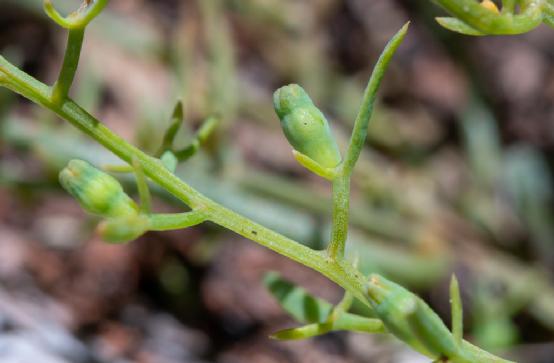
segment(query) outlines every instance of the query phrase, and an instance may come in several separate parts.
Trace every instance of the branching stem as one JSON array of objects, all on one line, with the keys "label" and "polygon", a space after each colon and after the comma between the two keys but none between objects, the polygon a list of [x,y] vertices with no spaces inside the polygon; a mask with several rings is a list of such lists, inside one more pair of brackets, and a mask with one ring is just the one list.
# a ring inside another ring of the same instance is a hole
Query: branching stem
[{"label": "branching stem", "polygon": [[0,56],[0,82],[6,87],[28,99],[54,112],[129,164],[135,158],[142,168],[146,176],[194,210],[203,210],[208,220],[237,233],[295,261],[300,263],[321,273],[348,291],[365,304],[369,304],[364,291],[365,277],[348,263],[329,260],[326,253],[313,250],[301,244],[228,209],[203,195],[168,170],[159,159],[150,156],[133,146],[117,135],[73,101],[66,97],[61,104],[54,103],[50,96],[50,87],[44,84],[16,67]]},{"label": "branching stem", "polygon": [[[64,64],[58,82],[51,88],[11,64],[0,56],[0,85],[5,87],[54,112],[123,160],[141,172],[139,186],[145,185],[145,176],[190,207],[192,212],[168,215],[148,215],[149,230],[162,230],[184,228],[206,221],[211,221],[293,260],[319,272],[342,287],[354,297],[370,307],[370,300],[366,292],[367,284],[366,278],[351,264],[344,259],[345,242],[347,237],[350,182],[353,167],[359,156],[364,143],[377,89],[392,55],[401,42],[407,31],[407,24],[391,40],[377,63],[364,95],[362,106],[356,122],[346,157],[343,163],[338,166],[333,181],[333,221],[332,238],[328,251],[316,251],[259,224],[211,200],[180,179],[164,165],[160,159],[147,155],[117,135],[67,96],[77,65],[83,34],[71,28]],[[493,356],[462,340],[460,351],[464,354],[449,357],[453,363],[484,362],[508,362]],[[91,8],[77,20],[85,24],[96,15],[108,0],[96,0]],[[210,126],[199,133],[198,146],[202,137],[209,135]],[[375,320],[379,325],[370,331],[381,331],[382,324]],[[51,8],[51,16],[56,19],[60,15]],[[366,332],[369,328],[364,325],[358,329]],[[344,328],[354,328],[349,322]],[[141,193],[144,202],[148,197]],[[64,17],[60,22],[70,21]],[[45,6],[52,3],[46,1]]]},{"label": "branching stem", "polygon": [[52,101],[57,104],[60,104],[67,96],[70,88],[73,82],[78,65],[83,42],[85,29],[70,29],[68,32],[68,37],[67,44],[62,67],[59,76],[52,89]]},{"label": "branching stem", "polygon": [[196,210],[190,212],[171,214],[153,214],[149,216],[149,230],[156,231],[162,231],[182,229],[190,227],[199,224],[207,220],[206,214],[202,211]]},{"label": "branching stem", "polygon": [[350,190],[350,181],[353,169],[359,157],[367,136],[369,123],[373,110],[377,92],[383,77],[392,57],[403,40],[410,24],[406,23],[388,43],[376,64],[364,93],[362,103],[358,114],[355,123],[345,159],[337,168],[336,176],[333,180],[333,220],[331,235],[331,239],[328,248],[329,257],[333,260],[342,259],[344,256],[348,229]]}]

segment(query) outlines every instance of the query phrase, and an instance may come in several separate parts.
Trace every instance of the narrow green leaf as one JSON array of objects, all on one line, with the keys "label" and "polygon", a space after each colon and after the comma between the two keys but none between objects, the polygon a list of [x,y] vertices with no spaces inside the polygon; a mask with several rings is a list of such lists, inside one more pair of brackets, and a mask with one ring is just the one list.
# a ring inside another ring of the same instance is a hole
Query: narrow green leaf
[{"label": "narrow green leaf", "polygon": [[280,331],[272,335],[271,338],[282,340],[293,340],[304,339],[324,334],[333,331],[350,331],[366,333],[384,333],[385,329],[382,321],[378,319],[368,318],[353,314],[347,312],[354,297],[349,293],[345,293],[344,297],[338,305],[334,308],[330,303],[312,296],[303,289],[284,279],[277,272],[269,272],[264,279],[264,283],[271,293],[277,299],[281,306],[299,322],[308,322],[309,324],[303,326]]},{"label": "narrow green leaf", "polygon": [[364,94],[360,109],[357,116],[344,163],[343,169],[345,174],[350,174],[354,166],[358,159],[366,139],[369,122],[373,111],[376,95],[384,75],[393,56],[405,37],[409,27],[409,21],[393,36],[386,46],[378,60],[374,68]]},{"label": "narrow green leaf", "polygon": [[332,304],[311,295],[303,289],[284,279],[277,272],[270,272],[264,278],[264,283],[266,287],[284,309],[298,321],[304,323],[324,323],[327,319],[333,308]]},{"label": "narrow green leaf", "polygon": [[459,33],[466,35],[477,36],[482,36],[486,34],[472,27],[466,23],[459,19],[452,17],[437,17],[436,20],[441,26],[451,31]]},{"label": "narrow green leaf", "polygon": [[281,340],[294,340],[305,339],[325,334],[332,331],[348,331],[371,334],[380,333],[385,333],[386,331],[381,320],[372,318],[368,318],[353,314],[347,313],[342,313],[335,321],[331,320],[326,322],[309,324],[300,327],[282,330],[272,335],[271,338]]},{"label": "narrow green leaf", "polygon": [[165,133],[163,139],[162,143],[159,150],[158,149],[157,155],[160,156],[165,152],[172,148],[175,137],[181,126],[184,118],[183,106],[181,101],[178,101],[175,106],[172,113],[170,124]]},{"label": "narrow green leaf", "polygon": [[489,187],[493,187],[498,181],[502,166],[503,153],[497,121],[491,111],[485,104],[474,98],[463,112],[461,125],[465,148],[472,172],[476,177],[477,181],[483,185]]},{"label": "narrow green leaf", "polygon": [[213,116],[205,120],[196,133],[192,141],[187,146],[180,150],[174,152],[175,157],[177,158],[179,162],[183,162],[187,160],[194,155],[195,155],[202,145],[204,145],[212,134],[221,120],[219,117]]},{"label": "narrow green leaf", "polygon": [[332,323],[314,323],[299,327],[282,330],[271,335],[270,338],[278,340],[298,340],[305,339],[325,334],[332,330]]},{"label": "narrow green leaf", "polygon": [[333,323],[333,330],[344,330],[356,332],[367,333],[385,333],[386,331],[383,323],[380,319],[374,318],[368,318],[353,314],[349,313],[344,313]]}]

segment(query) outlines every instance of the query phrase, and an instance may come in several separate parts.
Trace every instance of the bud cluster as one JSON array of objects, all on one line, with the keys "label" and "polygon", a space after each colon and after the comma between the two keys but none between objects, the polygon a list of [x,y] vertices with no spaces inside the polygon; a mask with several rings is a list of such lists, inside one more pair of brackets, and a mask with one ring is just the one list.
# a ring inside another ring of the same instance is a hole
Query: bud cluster
[{"label": "bud cluster", "polygon": [[71,160],[68,164],[59,174],[60,183],[79,203],[83,209],[92,214],[105,218],[98,228],[101,237],[108,242],[117,243],[133,240],[148,230],[149,222],[147,216],[141,214],[137,205],[125,192],[119,182],[113,177],[82,160]]}]

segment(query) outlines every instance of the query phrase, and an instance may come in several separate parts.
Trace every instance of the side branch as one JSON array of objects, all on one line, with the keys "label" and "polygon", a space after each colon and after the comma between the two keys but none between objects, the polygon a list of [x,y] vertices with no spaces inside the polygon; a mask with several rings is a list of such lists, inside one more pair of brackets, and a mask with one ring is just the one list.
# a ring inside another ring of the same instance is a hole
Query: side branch
[{"label": "side branch", "polygon": [[73,29],[69,30],[67,44],[62,67],[59,76],[52,89],[52,101],[57,104],[60,104],[67,96],[70,88],[73,82],[78,65],[84,37],[84,28],[82,29]]},{"label": "side branch", "polygon": [[350,175],[354,166],[358,159],[367,136],[368,126],[373,110],[377,92],[383,77],[392,57],[403,40],[410,24],[406,23],[395,35],[389,42],[378,60],[375,66],[365,91],[361,107],[357,116],[346,156],[342,168],[342,172],[346,175]]}]

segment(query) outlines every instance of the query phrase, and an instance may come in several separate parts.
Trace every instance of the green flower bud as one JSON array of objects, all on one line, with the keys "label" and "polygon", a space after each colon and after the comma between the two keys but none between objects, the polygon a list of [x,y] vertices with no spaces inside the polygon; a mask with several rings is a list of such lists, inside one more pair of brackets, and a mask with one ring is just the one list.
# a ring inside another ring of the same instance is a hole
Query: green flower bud
[{"label": "green flower bud", "polygon": [[326,168],[335,168],[341,161],[341,156],[336,142],[326,119],[322,112],[315,106],[310,98],[300,85],[292,84],[287,86],[282,87],[275,92],[273,98],[275,111],[280,119],[282,128],[286,137],[295,150],[307,156]]},{"label": "green flower bud", "polygon": [[137,215],[132,215],[115,218],[111,218],[103,221],[100,223],[97,229],[100,236],[104,241],[111,243],[125,243],[133,240],[139,237],[149,229],[149,220],[147,216],[142,214],[135,214]]},{"label": "green flower bud", "polygon": [[120,183],[113,177],[101,171],[84,161],[80,160],[71,160],[67,166],[59,173],[59,179],[62,186],[74,197],[78,200],[83,209],[93,214],[105,217],[115,217],[133,215],[138,214],[138,208],[135,202],[124,192]]},{"label": "green flower bud", "polygon": [[401,286],[378,275],[374,274],[370,277],[370,281],[367,286],[367,292],[374,310],[390,332],[419,352],[425,355],[437,358],[442,356],[453,358],[460,353],[452,335],[438,316],[423,300]]}]

